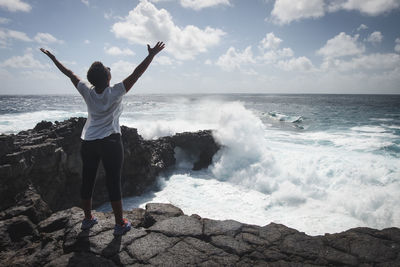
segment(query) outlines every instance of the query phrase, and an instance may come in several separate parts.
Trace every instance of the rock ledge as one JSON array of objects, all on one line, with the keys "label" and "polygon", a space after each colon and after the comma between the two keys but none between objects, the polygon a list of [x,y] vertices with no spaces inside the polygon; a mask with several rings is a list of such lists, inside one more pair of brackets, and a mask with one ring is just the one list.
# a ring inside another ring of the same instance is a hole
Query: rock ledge
[{"label": "rock ledge", "polygon": [[[121,237],[113,237],[114,218],[111,213],[93,212],[100,222],[91,229],[83,232],[80,228],[83,213],[79,208],[75,207],[54,213],[49,216],[49,209],[42,202],[39,195],[30,188],[17,210],[6,210],[0,214],[0,266],[167,266],[400,266],[400,228],[391,228],[380,230],[365,228],[357,228],[336,234],[327,234],[323,236],[310,236],[280,224],[271,223],[265,226],[250,225],[231,220],[220,221],[203,218],[197,215],[187,216],[178,208],[170,204],[152,203],[146,205],[145,209],[135,209],[125,212],[125,216],[132,222],[133,229]],[[40,221],[36,218],[45,218]]]}]

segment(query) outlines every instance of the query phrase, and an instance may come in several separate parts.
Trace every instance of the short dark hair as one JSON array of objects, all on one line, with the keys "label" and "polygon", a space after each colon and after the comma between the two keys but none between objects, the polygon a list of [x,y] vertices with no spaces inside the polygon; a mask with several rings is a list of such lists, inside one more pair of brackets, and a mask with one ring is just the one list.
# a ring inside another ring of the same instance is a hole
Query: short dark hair
[{"label": "short dark hair", "polygon": [[93,62],[87,73],[87,78],[90,83],[94,86],[96,87],[100,87],[108,83],[108,72],[105,66],[99,61],[94,61],[96,62]]}]

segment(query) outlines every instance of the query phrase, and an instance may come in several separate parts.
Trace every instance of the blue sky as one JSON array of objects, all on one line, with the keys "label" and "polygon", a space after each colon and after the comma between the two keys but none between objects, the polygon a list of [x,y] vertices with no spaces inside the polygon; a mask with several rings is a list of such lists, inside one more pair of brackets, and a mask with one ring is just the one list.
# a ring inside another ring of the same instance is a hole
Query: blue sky
[{"label": "blue sky", "polygon": [[0,0],[0,78],[2,82],[0,94],[76,94],[75,88],[38,49],[44,47],[52,51],[58,59],[82,78],[86,80],[86,71],[93,61],[99,60],[111,67],[112,83],[121,82],[147,55],[146,43],[153,44],[158,40],[166,42],[166,49],[160,54],[135,86],[133,93],[308,93],[400,93],[400,0],[177,0],[67,0]]}]

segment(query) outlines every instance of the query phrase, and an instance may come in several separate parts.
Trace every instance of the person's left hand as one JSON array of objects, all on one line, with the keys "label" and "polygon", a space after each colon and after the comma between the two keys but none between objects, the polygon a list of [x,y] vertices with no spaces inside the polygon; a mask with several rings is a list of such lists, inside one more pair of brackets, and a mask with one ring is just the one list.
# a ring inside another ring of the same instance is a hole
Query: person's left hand
[{"label": "person's left hand", "polygon": [[157,42],[157,43],[152,49],[148,43],[147,45],[148,51],[150,56],[154,56],[160,52],[160,51],[164,49],[165,45],[163,42]]}]

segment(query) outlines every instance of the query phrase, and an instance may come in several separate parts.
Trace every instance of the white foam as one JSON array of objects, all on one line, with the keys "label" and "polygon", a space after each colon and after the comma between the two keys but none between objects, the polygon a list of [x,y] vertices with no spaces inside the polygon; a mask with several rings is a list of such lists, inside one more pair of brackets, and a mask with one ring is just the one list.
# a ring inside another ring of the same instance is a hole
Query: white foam
[{"label": "white foam", "polygon": [[12,133],[16,133],[23,130],[32,129],[39,122],[43,120],[54,122],[55,121],[62,121],[70,118],[71,117],[78,117],[87,116],[86,112],[74,111],[48,110],[42,110],[44,111],[39,111],[27,113],[18,113],[4,114],[0,116],[0,133],[4,133],[8,134]]},{"label": "white foam", "polygon": [[351,130],[359,132],[374,133],[382,133],[386,131],[387,130],[383,127],[379,126],[358,126],[356,127],[352,127]]},{"label": "white foam", "polygon": [[[163,189],[157,192],[152,192],[140,197],[126,198],[124,201],[124,207],[139,207],[144,208],[146,204],[151,202],[164,203],[170,203],[182,209],[186,215],[197,214],[204,218],[210,218],[220,220],[231,219],[246,223],[264,226],[272,222],[281,223],[312,235],[322,234],[328,232],[340,232],[349,227],[366,226],[361,220],[351,216],[345,216],[341,213],[327,207],[321,210],[321,205],[318,201],[312,200],[308,201],[308,205],[300,209],[297,205],[271,205],[274,201],[271,196],[264,194],[260,192],[232,184],[205,177],[203,173],[199,175],[186,173],[173,175],[167,180],[162,179]],[[104,206],[99,210],[109,210],[109,206]]]}]

